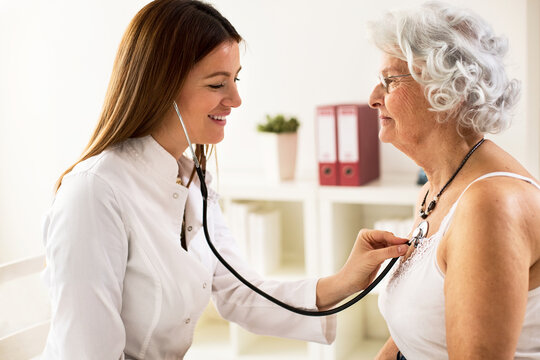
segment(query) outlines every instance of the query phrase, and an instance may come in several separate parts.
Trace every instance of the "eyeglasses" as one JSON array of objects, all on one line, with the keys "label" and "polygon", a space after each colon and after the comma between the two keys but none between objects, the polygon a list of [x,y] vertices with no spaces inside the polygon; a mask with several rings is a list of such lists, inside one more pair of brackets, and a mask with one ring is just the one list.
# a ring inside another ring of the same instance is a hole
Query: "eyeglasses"
[{"label": "eyeglasses", "polygon": [[408,74],[398,75],[385,77],[381,74],[378,75],[380,83],[383,87],[388,95],[389,91],[390,93],[389,86],[394,80],[392,79],[410,76],[412,76],[412,74],[410,73]]}]

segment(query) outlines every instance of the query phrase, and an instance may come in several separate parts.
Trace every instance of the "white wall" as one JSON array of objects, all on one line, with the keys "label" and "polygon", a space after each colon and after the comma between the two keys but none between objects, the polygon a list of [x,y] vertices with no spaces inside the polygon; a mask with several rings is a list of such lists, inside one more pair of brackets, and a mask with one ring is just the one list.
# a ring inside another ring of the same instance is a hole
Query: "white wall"
[{"label": "white wall", "polygon": [[[52,187],[58,175],[76,159],[86,143],[100,111],[117,46],[130,19],[147,1],[120,0],[110,1],[29,0],[22,2],[0,2],[0,153],[0,263],[41,252],[41,219],[52,198]],[[316,105],[346,102],[365,102],[375,82],[380,54],[365,40],[364,24],[369,19],[377,18],[384,9],[402,6],[399,0],[360,1],[354,0],[325,1],[320,0],[213,0],[214,5],[231,21],[246,40],[239,85],[244,105],[234,111],[227,126],[225,141],[218,147],[221,175],[234,171],[256,172],[262,169],[254,127],[266,114],[282,112],[298,116],[301,122],[298,176],[315,179],[313,112]],[[527,49],[538,51],[540,33],[534,25],[539,16],[527,16],[528,9],[537,8],[533,0],[506,1],[460,0],[454,3],[466,6],[482,14],[498,32],[508,35],[511,47],[508,62],[510,76],[523,80],[524,95],[517,110],[514,126],[504,134],[492,137],[538,175],[540,166],[538,141],[540,136],[538,101],[538,80],[529,81],[529,74],[539,74],[538,56]],[[411,161],[388,145],[382,145],[382,172],[414,172],[417,168]],[[406,2],[411,5],[422,2],[415,0]]]},{"label": "white wall", "polygon": [[123,32],[131,18],[146,1],[79,1],[57,0],[47,1],[32,0],[28,1],[4,1],[0,7],[0,120],[0,229],[0,263],[33,254],[41,253],[41,218],[51,203],[53,185],[62,171],[74,162],[88,140],[100,111],[116,50]]}]

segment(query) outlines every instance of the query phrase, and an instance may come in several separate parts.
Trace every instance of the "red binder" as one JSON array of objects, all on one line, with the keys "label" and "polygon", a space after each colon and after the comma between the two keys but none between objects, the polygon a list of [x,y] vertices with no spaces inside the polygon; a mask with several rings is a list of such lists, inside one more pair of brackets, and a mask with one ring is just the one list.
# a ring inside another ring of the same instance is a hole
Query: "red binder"
[{"label": "red binder", "polygon": [[339,143],[338,144],[338,155],[339,185],[346,186],[356,186],[365,184],[379,177],[379,151],[378,128],[378,118],[377,111],[371,108],[367,105],[355,105],[341,105],[337,107],[337,122]]},{"label": "red binder", "polygon": [[316,111],[316,130],[317,146],[319,173],[319,181],[320,185],[338,185],[337,143],[337,130],[335,106],[319,106]]}]

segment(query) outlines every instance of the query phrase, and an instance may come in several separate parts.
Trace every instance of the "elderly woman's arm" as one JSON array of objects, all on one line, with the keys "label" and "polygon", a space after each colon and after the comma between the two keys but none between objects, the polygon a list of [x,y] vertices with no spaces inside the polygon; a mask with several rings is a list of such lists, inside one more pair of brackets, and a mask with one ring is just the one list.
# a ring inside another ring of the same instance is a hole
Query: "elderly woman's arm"
[{"label": "elderly woman's arm", "polygon": [[385,344],[381,349],[377,355],[375,359],[376,360],[395,360],[398,352],[399,350],[393,340],[390,336],[389,338]]},{"label": "elderly woman's arm", "polygon": [[[532,241],[528,237],[526,219],[530,219],[531,214],[527,212],[526,200],[520,187],[530,185],[513,180],[499,178],[494,181],[489,179],[473,184],[461,199],[452,225],[447,234],[446,245],[439,248],[438,261],[446,275],[445,280],[445,306],[448,353],[450,359],[513,359],[525,314],[529,284],[529,269],[534,261],[531,248]],[[441,250],[445,255],[441,259]]]}]

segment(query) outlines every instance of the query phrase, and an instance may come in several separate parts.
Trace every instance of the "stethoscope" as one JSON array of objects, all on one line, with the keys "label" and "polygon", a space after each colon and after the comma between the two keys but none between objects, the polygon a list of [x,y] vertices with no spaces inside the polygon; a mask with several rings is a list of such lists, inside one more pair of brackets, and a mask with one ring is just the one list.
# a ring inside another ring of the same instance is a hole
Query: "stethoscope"
[{"label": "stethoscope", "polygon": [[[308,310],[294,307],[283,302],[277,299],[258,288],[247,280],[234,269],[219,253],[211,241],[207,226],[207,202],[208,194],[204,175],[194,151],[184,123],[176,102],[172,102],[180,121],[188,143],[200,182],[200,188],[203,201],[203,227],[206,240],[211,250],[216,257],[236,278],[253,291],[270,301],[279,306],[294,313],[306,316],[326,316],[338,313],[348,308],[359,301],[371,292],[388,273],[399,258],[400,257],[393,258],[375,280],[367,287],[352,299],[341,305],[333,309],[321,311],[315,310]],[[413,244],[416,248],[419,242],[427,233],[428,227],[427,222],[423,221],[415,230],[412,235],[412,240],[408,242],[409,245]]]}]

